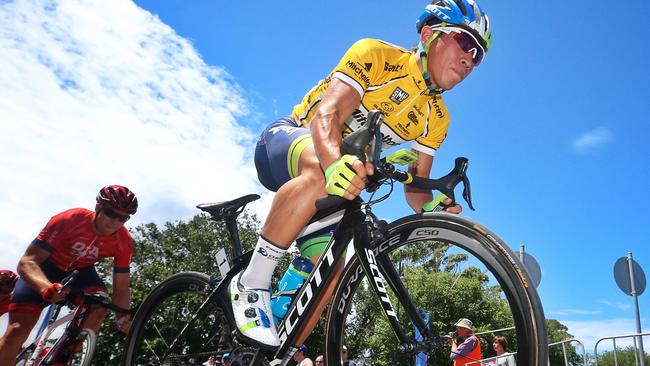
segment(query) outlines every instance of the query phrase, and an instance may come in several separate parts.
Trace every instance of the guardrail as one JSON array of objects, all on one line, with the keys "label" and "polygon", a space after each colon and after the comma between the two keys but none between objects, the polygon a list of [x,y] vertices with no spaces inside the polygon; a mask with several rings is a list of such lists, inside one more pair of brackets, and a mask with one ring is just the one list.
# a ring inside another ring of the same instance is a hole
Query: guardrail
[{"label": "guardrail", "polygon": [[[567,350],[567,346],[573,343],[577,343],[582,350],[582,354],[583,366],[589,366],[588,357],[585,350],[584,344],[580,341],[576,339],[569,339],[561,341],[548,344],[549,348],[557,346],[561,346],[562,348],[565,364],[565,366],[569,366],[568,354]],[[466,364],[466,366],[473,366],[496,365],[500,365],[499,361],[507,358],[508,356],[518,354],[515,352],[513,353],[508,353],[500,356],[496,356],[483,359],[471,362]],[[506,363],[501,363],[501,365],[509,365]]]},{"label": "guardrail", "polygon": [[617,339],[629,338],[633,338],[634,345],[635,365],[638,366],[645,366],[645,355],[641,355],[641,358],[639,358],[639,349],[637,346],[637,337],[641,343],[642,341],[642,337],[646,336],[650,336],[650,332],[644,333],[637,333],[606,337],[600,338],[596,343],[594,347],[594,353],[595,365],[598,366],[598,346],[600,342],[608,339],[612,341],[614,348],[614,358],[615,366],[618,366],[618,351],[616,343]]}]

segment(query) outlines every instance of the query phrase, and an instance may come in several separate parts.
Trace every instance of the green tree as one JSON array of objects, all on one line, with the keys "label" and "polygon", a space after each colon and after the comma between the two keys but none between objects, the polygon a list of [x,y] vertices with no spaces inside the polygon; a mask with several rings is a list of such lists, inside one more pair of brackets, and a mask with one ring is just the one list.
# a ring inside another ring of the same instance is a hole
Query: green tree
[{"label": "green tree", "polygon": [[[216,276],[219,272],[215,257],[216,253],[223,248],[232,256],[232,247],[225,225],[209,220],[208,216],[200,214],[187,221],[167,222],[161,229],[154,223],[141,225],[131,230],[135,245],[135,254],[132,261],[131,274],[132,304],[139,304],[155,286],[171,275],[184,271],[196,271]],[[116,329],[114,316],[108,316],[100,330],[93,365],[117,365],[123,350],[125,336]],[[255,216],[242,214],[239,221],[242,245],[245,251],[253,248],[258,237],[259,222]],[[112,261],[104,261],[98,265],[98,271],[111,291],[112,275]]]},{"label": "green tree", "polygon": [[[578,354],[574,345],[569,343],[565,343],[565,347],[567,355],[566,363],[565,361],[563,348],[561,344],[549,347],[549,360],[551,366],[556,366],[565,365],[574,366],[583,365],[583,360],[580,353]],[[551,319],[547,319],[547,324],[548,340],[549,344],[569,340],[575,337],[568,332],[568,328],[557,320]]]},{"label": "green tree", "polygon": [[[475,325],[475,332],[509,327],[513,323],[507,303],[503,298],[499,287],[490,284],[488,275],[479,268],[467,265],[468,255],[463,253],[446,254],[451,246],[445,243],[427,242],[419,242],[402,248],[390,255],[394,263],[403,262],[403,272],[409,293],[415,304],[422,306],[429,312],[431,321],[429,325],[433,334],[445,334],[454,329],[453,324],[460,318],[471,318]],[[358,289],[353,301],[353,309],[349,315],[345,341],[353,356],[365,355],[372,360],[372,365],[413,365],[413,355],[395,352],[396,338],[386,318],[378,314],[383,314],[379,303],[370,287],[361,285]],[[444,365],[450,364],[449,347],[444,344],[429,354],[429,364]],[[399,317],[403,329],[413,333],[413,327],[402,308]],[[480,336],[486,358],[489,354],[491,347],[491,338]],[[392,303],[397,304],[396,298],[391,294]]]},{"label": "green tree", "polygon": [[[617,361],[619,366],[631,366],[636,365],[641,363],[637,363],[638,357],[638,353],[633,346],[629,346],[624,348],[617,347],[616,358],[613,350],[605,352],[601,355],[598,356],[598,366],[614,366],[616,365],[615,361]],[[645,355],[645,364],[650,366],[650,356],[647,352]]]}]

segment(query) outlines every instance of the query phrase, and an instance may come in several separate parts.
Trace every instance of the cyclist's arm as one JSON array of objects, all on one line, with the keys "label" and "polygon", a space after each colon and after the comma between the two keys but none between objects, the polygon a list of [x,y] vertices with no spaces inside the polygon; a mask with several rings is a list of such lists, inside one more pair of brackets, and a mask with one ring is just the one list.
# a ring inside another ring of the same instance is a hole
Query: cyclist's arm
[{"label": "cyclist's arm", "polygon": [[[129,284],[130,282],[130,273],[113,273],[113,289],[112,300],[114,304],[126,309],[130,308],[131,298],[131,293]],[[118,328],[125,333],[128,333],[130,315],[122,313],[116,312],[115,315],[118,322]],[[124,321],[121,319],[127,317]]]},{"label": "cyclist's arm", "polygon": [[[421,212],[423,204],[433,199],[432,191],[428,190],[418,189],[405,185],[404,187],[406,200],[410,207],[417,213]],[[418,160],[410,164],[408,170],[412,175],[424,178],[429,178],[430,173],[433,161],[433,156],[430,155],[417,150],[412,151],[417,154]]]},{"label": "cyclist's arm", "polygon": [[309,123],[316,153],[322,168],[324,170],[341,157],[340,148],[342,137],[342,133],[344,122],[350,117],[352,113],[359,105],[361,97],[357,91],[351,86],[336,78],[333,78],[330,83],[318,107],[318,109]]},{"label": "cyclist's arm", "polygon": [[127,309],[130,307],[131,297],[131,293],[129,285],[130,277],[130,273],[113,273],[113,292],[112,297],[113,303],[119,306]]},{"label": "cyclist's arm", "polygon": [[45,275],[39,265],[50,257],[50,252],[32,243],[29,246],[19,261],[17,269],[18,273],[28,285],[31,288],[40,294],[44,290],[51,286],[52,284]]}]

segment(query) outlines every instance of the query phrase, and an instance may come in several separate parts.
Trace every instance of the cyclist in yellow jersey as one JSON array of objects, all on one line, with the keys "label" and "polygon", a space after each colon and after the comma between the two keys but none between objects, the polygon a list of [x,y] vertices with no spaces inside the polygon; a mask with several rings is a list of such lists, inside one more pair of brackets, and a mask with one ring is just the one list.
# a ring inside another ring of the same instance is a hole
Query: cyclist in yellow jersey
[{"label": "cyclist in yellow jersey", "polygon": [[[364,179],[374,171],[371,166],[350,155],[341,156],[340,145],[343,136],[363,125],[370,109],[381,109],[386,116],[381,131],[385,149],[411,140],[419,160],[408,168],[411,174],[428,178],[435,154],[446,136],[450,120],[448,111],[441,97],[441,92],[451,89],[467,77],[483,58],[491,43],[488,17],[474,0],[435,0],[424,9],[416,23],[419,39],[418,52],[413,52],[380,40],[364,39],[353,44],[330,74],[305,95],[301,103],[294,107],[292,114],[270,124],[261,135],[256,148],[255,161],[259,179],[268,188],[277,192],[248,268],[231,281],[230,290],[235,318],[240,335],[251,344],[265,348],[274,348],[280,344],[271,310],[269,289],[272,274],[279,259],[316,211],[315,200],[328,194],[338,195],[350,200],[358,196],[365,187]],[[328,239],[316,236],[299,244],[302,256],[316,262]],[[407,203],[418,213],[432,197],[432,192],[405,188]],[[296,341],[303,342],[317,321],[311,318]],[[461,206],[447,207],[448,212],[460,213]],[[328,289],[330,296],[336,284],[333,280]],[[321,310],[327,298],[319,304]]]}]

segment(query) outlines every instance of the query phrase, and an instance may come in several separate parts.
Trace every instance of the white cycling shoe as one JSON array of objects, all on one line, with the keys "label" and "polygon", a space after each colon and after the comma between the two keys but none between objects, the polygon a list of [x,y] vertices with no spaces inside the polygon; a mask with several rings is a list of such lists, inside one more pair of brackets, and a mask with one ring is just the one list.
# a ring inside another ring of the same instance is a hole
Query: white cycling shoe
[{"label": "white cycling shoe", "polygon": [[271,294],[269,290],[252,289],[248,289],[239,283],[241,272],[231,280],[229,291],[235,319],[239,332],[250,342],[265,348],[275,348],[279,346],[280,342],[274,322],[271,307],[270,300]]}]

